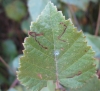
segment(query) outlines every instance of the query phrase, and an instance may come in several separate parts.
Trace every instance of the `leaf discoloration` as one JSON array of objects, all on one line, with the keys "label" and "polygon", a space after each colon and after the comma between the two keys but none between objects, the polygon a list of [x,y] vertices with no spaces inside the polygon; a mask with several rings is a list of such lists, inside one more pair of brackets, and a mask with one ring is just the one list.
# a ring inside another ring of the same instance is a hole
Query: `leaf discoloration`
[{"label": "leaf discoloration", "polygon": [[67,28],[67,25],[66,25],[62,22],[59,24],[62,25],[65,27],[63,31],[58,37],[59,40],[65,42],[67,42],[65,40],[61,39],[62,36],[65,32]]},{"label": "leaf discoloration", "polygon": [[44,46],[38,41],[36,37],[39,36],[43,36],[43,33],[30,32],[30,30],[28,34],[33,37],[34,37],[35,41],[43,48],[45,49],[49,49],[48,48]]}]

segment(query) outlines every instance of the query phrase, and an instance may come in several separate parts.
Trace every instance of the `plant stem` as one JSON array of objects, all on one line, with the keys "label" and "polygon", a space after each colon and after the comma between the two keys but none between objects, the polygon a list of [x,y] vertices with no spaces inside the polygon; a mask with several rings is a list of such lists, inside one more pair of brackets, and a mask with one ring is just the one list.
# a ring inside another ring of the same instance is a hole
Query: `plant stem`
[{"label": "plant stem", "polygon": [[67,4],[68,7],[70,11],[72,16],[73,16],[74,20],[74,22],[79,29],[81,30],[79,23],[76,17],[72,8],[70,4]]},{"label": "plant stem", "polygon": [[16,72],[7,64],[1,56],[0,57],[1,62],[5,65],[6,68],[10,70],[16,75]]},{"label": "plant stem", "polygon": [[17,78],[16,78],[10,87],[11,88],[15,87],[18,82],[19,82]]},{"label": "plant stem", "polygon": [[98,17],[97,24],[95,32],[95,36],[97,36],[99,31],[100,21],[100,4],[99,6],[99,10]]}]

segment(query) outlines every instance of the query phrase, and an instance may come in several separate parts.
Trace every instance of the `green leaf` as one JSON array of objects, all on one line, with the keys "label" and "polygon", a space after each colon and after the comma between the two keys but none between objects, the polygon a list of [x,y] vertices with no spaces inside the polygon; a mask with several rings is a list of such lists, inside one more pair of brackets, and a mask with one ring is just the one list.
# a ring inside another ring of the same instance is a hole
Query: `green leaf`
[{"label": "green leaf", "polygon": [[46,87],[45,87],[40,90],[42,91],[48,91],[50,90]]},{"label": "green leaf", "polygon": [[31,18],[29,18],[25,20],[21,23],[21,27],[24,32],[24,33],[28,34],[29,29],[30,31],[30,27],[29,27],[31,22]]},{"label": "green leaf", "polygon": [[23,2],[19,0],[16,0],[14,1],[6,6],[5,5],[5,9],[7,16],[11,19],[12,19],[16,21],[20,21],[26,14],[26,8]]},{"label": "green leaf", "polygon": [[74,5],[84,10],[86,10],[86,6],[87,7],[89,2],[92,1],[93,2],[97,2],[97,0],[61,0],[62,2]]},{"label": "green leaf", "polygon": [[16,69],[16,71],[19,66],[19,60],[22,55],[21,53],[20,55],[19,55],[13,59],[12,64],[13,69]]},{"label": "green leaf", "polygon": [[12,88],[9,89],[9,90],[6,91],[18,91],[16,89]]},{"label": "green leaf", "polygon": [[94,53],[90,46],[87,46],[87,43],[83,34],[82,31],[77,31],[77,30],[72,23],[70,19],[69,20],[65,20],[65,18],[62,14],[61,11],[57,11],[56,7],[50,2],[49,2],[41,14],[38,18],[36,22],[32,22],[31,25],[31,32],[28,34],[32,36],[27,37],[24,42],[24,46],[25,50],[23,51],[24,55],[24,56],[21,57],[20,62],[20,67],[18,73],[18,78],[21,82],[24,85],[28,87],[33,91],[40,91],[41,88],[46,87],[47,81],[49,80],[53,80],[55,83],[57,80],[61,83],[59,84],[66,86],[64,87],[76,88],[81,86],[87,82],[93,75],[94,77],[95,70],[95,66],[93,66],[94,62],[94,57],[93,59]]},{"label": "green leaf", "polygon": [[42,11],[45,7],[49,0],[28,0],[28,7],[30,15],[33,21],[37,21],[36,20],[38,16]]},{"label": "green leaf", "polygon": [[71,90],[69,91],[100,91],[100,80],[98,79],[96,78],[98,77],[92,77],[94,78],[90,79],[90,81],[83,86],[83,87]]},{"label": "green leaf", "polygon": [[55,85],[52,80],[50,80],[47,82],[47,86],[49,90],[50,91],[55,91]]},{"label": "green leaf", "polygon": [[91,45],[93,49],[94,51],[95,49],[96,54],[95,55],[96,57],[100,57],[100,42],[97,41],[100,41],[100,37],[88,34],[86,34],[87,39],[88,43],[88,45]]},{"label": "green leaf", "polygon": [[47,87],[42,88],[41,91],[55,91],[55,87],[56,89],[55,85],[52,80],[49,80],[47,83]]},{"label": "green leaf", "polygon": [[6,91],[29,91],[31,90],[27,90],[24,86],[20,85],[15,86],[14,88],[10,88],[9,90]]},{"label": "green leaf", "polygon": [[12,40],[6,40],[2,43],[3,53],[4,55],[9,57],[13,58],[17,55],[17,51],[16,46]]},{"label": "green leaf", "polygon": [[52,1],[53,3],[57,5],[58,4],[57,0],[28,0],[28,7],[30,15],[33,21],[37,21],[36,20],[38,16],[39,15],[40,15],[42,11],[45,7],[48,2],[48,1]]}]

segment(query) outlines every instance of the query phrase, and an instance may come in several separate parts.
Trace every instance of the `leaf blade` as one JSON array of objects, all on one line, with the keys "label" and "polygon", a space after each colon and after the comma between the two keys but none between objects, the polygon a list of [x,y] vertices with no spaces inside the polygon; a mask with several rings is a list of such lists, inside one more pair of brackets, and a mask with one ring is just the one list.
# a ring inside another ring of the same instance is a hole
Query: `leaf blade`
[{"label": "leaf blade", "polygon": [[[61,84],[67,87],[74,88],[81,86],[85,83],[87,79],[94,75],[95,71],[95,67],[93,65],[94,61],[93,56],[94,56],[94,52],[92,51],[91,47],[87,46],[87,44],[83,34],[81,33],[83,32],[78,32],[76,28],[73,25],[70,19],[69,20],[65,20],[65,18],[60,11],[58,13],[56,7],[50,2],[49,2],[41,14],[38,18],[36,22],[32,23],[31,24],[31,32],[30,36],[25,39],[24,44],[25,49],[23,53],[24,53],[24,55],[20,60],[21,67],[19,69],[18,76],[22,83],[27,86],[34,90],[40,91],[41,88],[46,86],[48,80],[53,80],[55,83],[58,79],[60,83]],[[76,80],[77,84],[74,86]],[[72,84],[73,80],[75,82]],[[72,81],[71,83],[70,85],[70,81]],[[29,67],[26,66],[29,65]],[[32,79],[30,80],[27,79]],[[80,67],[79,65],[80,63]],[[92,71],[91,69],[92,67]],[[78,83],[79,81],[79,85]]]}]

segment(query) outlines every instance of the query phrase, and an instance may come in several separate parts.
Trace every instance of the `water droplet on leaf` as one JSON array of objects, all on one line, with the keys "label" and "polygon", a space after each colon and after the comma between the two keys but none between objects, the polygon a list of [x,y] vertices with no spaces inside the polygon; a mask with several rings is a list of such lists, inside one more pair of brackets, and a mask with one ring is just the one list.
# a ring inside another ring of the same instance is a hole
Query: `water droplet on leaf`
[{"label": "water droplet on leaf", "polygon": [[54,53],[55,56],[59,55],[59,50],[55,50]]}]

